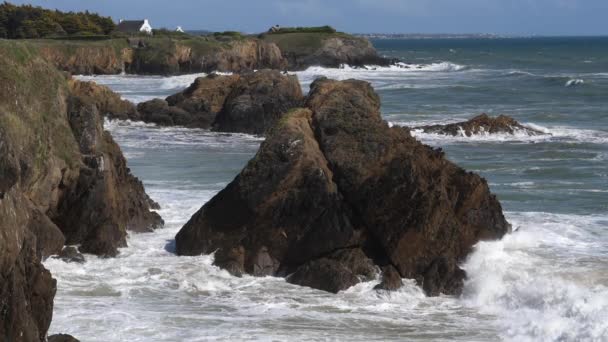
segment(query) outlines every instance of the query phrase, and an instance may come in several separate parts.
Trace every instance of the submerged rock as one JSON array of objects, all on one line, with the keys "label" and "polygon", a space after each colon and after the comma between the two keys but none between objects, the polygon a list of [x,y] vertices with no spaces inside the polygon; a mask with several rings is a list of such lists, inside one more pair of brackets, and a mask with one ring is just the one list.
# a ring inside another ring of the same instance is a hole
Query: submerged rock
[{"label": "submerged rock", "polygon": [[85,259],[83,255],[79,253],[77,248],[72,246],[66,246],[55,258],[61,259],[65,262],[69,263],[73,262],[80,263],[84,263]]},{"label": "submerged rock", "polygon": [[[215,254],[215,265],[255,275],[263,259],[264,275],[289,276],[287,281],[332,292],[340,291],[373,276],[375,268],[393,265],[400,277],[416,279],[429,295],[459,293],[465,272],[458,267],[478,240],[500,238],[510,230],[498,201],[490,192],[485,180],[454,165],[433,149],[418,142],[402,127],[390,127],[381,118],[379,97],[367,82],[351,80],[341,82],[321,79],[312,83],[306,109],[291,110],[271,129],[257,154],[234,180],[196,213],[175,237],[178,255]],[[397,281],[391,281],[387,288],[397,288]]]},{"label": "submerged rock", "polygon": [[399,289],[403,286],[402,278],[398,272],[393,266],[389,265],[384,267],[382,271],[382,278],[381,283],[375,286],[374,289],[379,290],[395,291]]},{"label": "submerged rock", "polygon": [[164,100],[156,99],[138,104],[137,109],[141,120],[167,126],[177,125],[189,127],[210,128],[217,131],[256,134],[263,134],[289,109],[301,106],[303,99],[302,91],[296,76],[289,76],[275,70],[262,70],[255,72],[238,75],[222,75],[212,74],[206,77],[197,78],[186,90],[168,97]]},{"label": "submerged rock", "polygon": [[52,335],[48,337],[48,342],[79,342],[79,340],[70,335],[66,334],[55,334],[57,335]]},{"label": "submerged rock", "polygon": [[484,113],[467,121],[443,125],[434,125],[424,126],[413,128],[421,130],[426,133],[432,133],[456,136],[465,136],[469,137],[473,135],[482,134],[508,134],[523,133],[532,136],[545,134],[544,132],[522,125],[514,119],[508,116],[502,115],[495,117],[491,117]]}]

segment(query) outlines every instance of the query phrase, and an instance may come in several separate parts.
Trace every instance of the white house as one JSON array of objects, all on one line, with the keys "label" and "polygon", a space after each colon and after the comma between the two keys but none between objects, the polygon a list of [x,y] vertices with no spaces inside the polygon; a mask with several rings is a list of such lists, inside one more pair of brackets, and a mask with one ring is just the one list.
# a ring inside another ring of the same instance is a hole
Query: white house
[{"label": "white house", "polygon": [[182,27],[181,26],[177,26],[176,30],[175,31],[177,32],[184,33],[184,31]]},{"label": "white house", "polygon": [[142,33],[152,34],[152,27],[147,19],[139,20],[122,20],[122,18],[116,28],[117,31],[131,34],[143,32]]}]

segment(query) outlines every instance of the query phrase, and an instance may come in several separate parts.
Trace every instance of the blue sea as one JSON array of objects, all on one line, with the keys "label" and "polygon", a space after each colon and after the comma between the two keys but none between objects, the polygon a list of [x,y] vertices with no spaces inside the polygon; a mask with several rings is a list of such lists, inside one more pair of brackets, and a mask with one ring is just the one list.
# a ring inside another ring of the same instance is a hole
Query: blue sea
[{"label": "blue sea", "polygon": [[[424,143],[442,148],[450,160],[485,177],[498,197],[515,231],[500,241],[479,243],[463,266],[468,275],[462,296],[426,297],[413,281],[395,293],[380,293],[372,290],[377,281],[362,283],[336,295],[291,285],[279,278],[233,277],[212,265],[213,256],[175,257],[173,237],[192,214],[233,179],[256,151],[263,138],[240,134],[220,134],[198,129],[162,128],[147,124],[124,121],[105,122],[123,150],[133,173],[142,179],[149,194],[161,204],[167,227],[152,234],[133,234],[117,259],[104,259],[88,256],[85,266],[68,264],[50,258],[45,262],[59,282],[51,333],[68,332],[84,341],[205,341],[209,340],[310,341],[608,341],[608,38],[559,38],[375,40],[374,44],[382,55],[399,58],[403,63],[391,67],[343,68],[333,69],[314,67],[296,73],[305,90],[318,75],[338,79],[356,78],[370,81],[382,98],[382,114],[390,124],[409,126],[463,121],[481,113],[510,115],[523,124],[548,134],[533,137],[522,133],[450,137],[412,131]],[[79,77],[109,86],[134,102],[170,95],[187,87],[200,74],[169,77],[148,77],[127,75]]]}]

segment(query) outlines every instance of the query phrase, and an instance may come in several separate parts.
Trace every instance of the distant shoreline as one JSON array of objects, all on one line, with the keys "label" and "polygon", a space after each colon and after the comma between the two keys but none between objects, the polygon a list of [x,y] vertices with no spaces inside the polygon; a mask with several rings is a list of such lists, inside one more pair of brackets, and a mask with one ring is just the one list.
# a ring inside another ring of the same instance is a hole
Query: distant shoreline
[{"label": "distant shoreline", "polygon": [[387,34],[383,33],[351,33],[354,36],[370,39],[422,39],[497,39],[524,39],[569,38],[606,38],[608,35],[577,36],[565,36],[567,35],[560,36],[538,35],[508,35],[486,34],[435,34],[413,33],[391,33]]}]

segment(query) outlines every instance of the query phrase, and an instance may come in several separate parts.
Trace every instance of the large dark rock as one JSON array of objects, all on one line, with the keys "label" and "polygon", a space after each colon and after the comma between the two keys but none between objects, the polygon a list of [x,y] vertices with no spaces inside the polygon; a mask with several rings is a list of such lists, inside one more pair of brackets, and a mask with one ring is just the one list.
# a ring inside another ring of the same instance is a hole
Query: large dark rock
[{"label": "large dark rock", "polygon": [[381,119],[379,98],[368,83],[354,80],[339,82],[322,79],[313,83],[307,102],[308,109],[293,110],[273,127],[258,152],[236,179],[197,212],[176,236],[177,254],[192,255],[215,252],[215,263],[221,267],[251,274],[272,275],[291,275],[288,281],[333,292],[342,290],[370,276],[369,267],[360,267],[368,259],[380,267],[392,265],[401,277],[417,279],[429,295],[459,293],[464,273],[458,266],[479,240],[499,238],[510,230],[497,199],[490,192],[485,180],[454,165],[439,152],[416,141],[405,128],[390,127]]},{"label": "large dark rock", "polygon": [[222,109],[218,114],[213,125],[214,130],[225,132],[239,132],[262,135],[274,125],[288,110],[301,106],[303,97],[300,85],[297,76],[285,75],[276,70],[263,70],[241,76],[226,100]]},{"label": "large dark rock", "polygon": [[469,137],[478,134],[495,134],[499,133],[508,134],[523,133],[532,136],[545,134],[544,132],[522,125],[514,119],[508,116],[502,115],[495,117],[491,117],[484,113],[467,121],[443,125],[432,125],[417,127],[414,129],[419,129],[426,133],[432,133],[456,136],[465,136]]},{"label": "large dark rock", "polygon": [[58,209],[58,214],[55,220],[62,229],[67,239],[67,244],[81,244],[80,251],[105,256],[113,256],[117,254],[117,248],[126,246],[127,229],[139,232],[150,231],[163,225],[163,221],[158,214],[149,210],[153,206],[153,202],[145,193],[142,183],[130,173],[120,149],[108,132],[103,131],[101,117],[96,106],[77,97],[72,97],[68,107],[68,118],[75,138],[79,143],[80,150],[83,155],[83,164],[76,186],[72,188]]},{"label": "large dark rock", "polygon": [[290,109],[301,106],[303,99],[302,91],[296,76],[289,76],[275,70],[262,70],[240,75],[222,75],[212,74],[206,77],[197,78],[186,90],[168,97],[164,100],[156,99],[141,103],[137,107],[139,118],[144,121],[166,126],[176,125],[189,127],[212,128],[217,131],[257,134],[263,134],[279,120],[281,116]]},{"label": "large dark rock", "polygon": [[0,266],[0,335],[4,341],[44,341],[51,322],[53,306],[53,300],[56,290],[56,282],[51,276],[50,272],[44,268],[38,256],[39,252],[36,236],[28,228],[28,221],[30,220],[28,199],[23,196],[17,186],[6,192],[0,202]]}]

